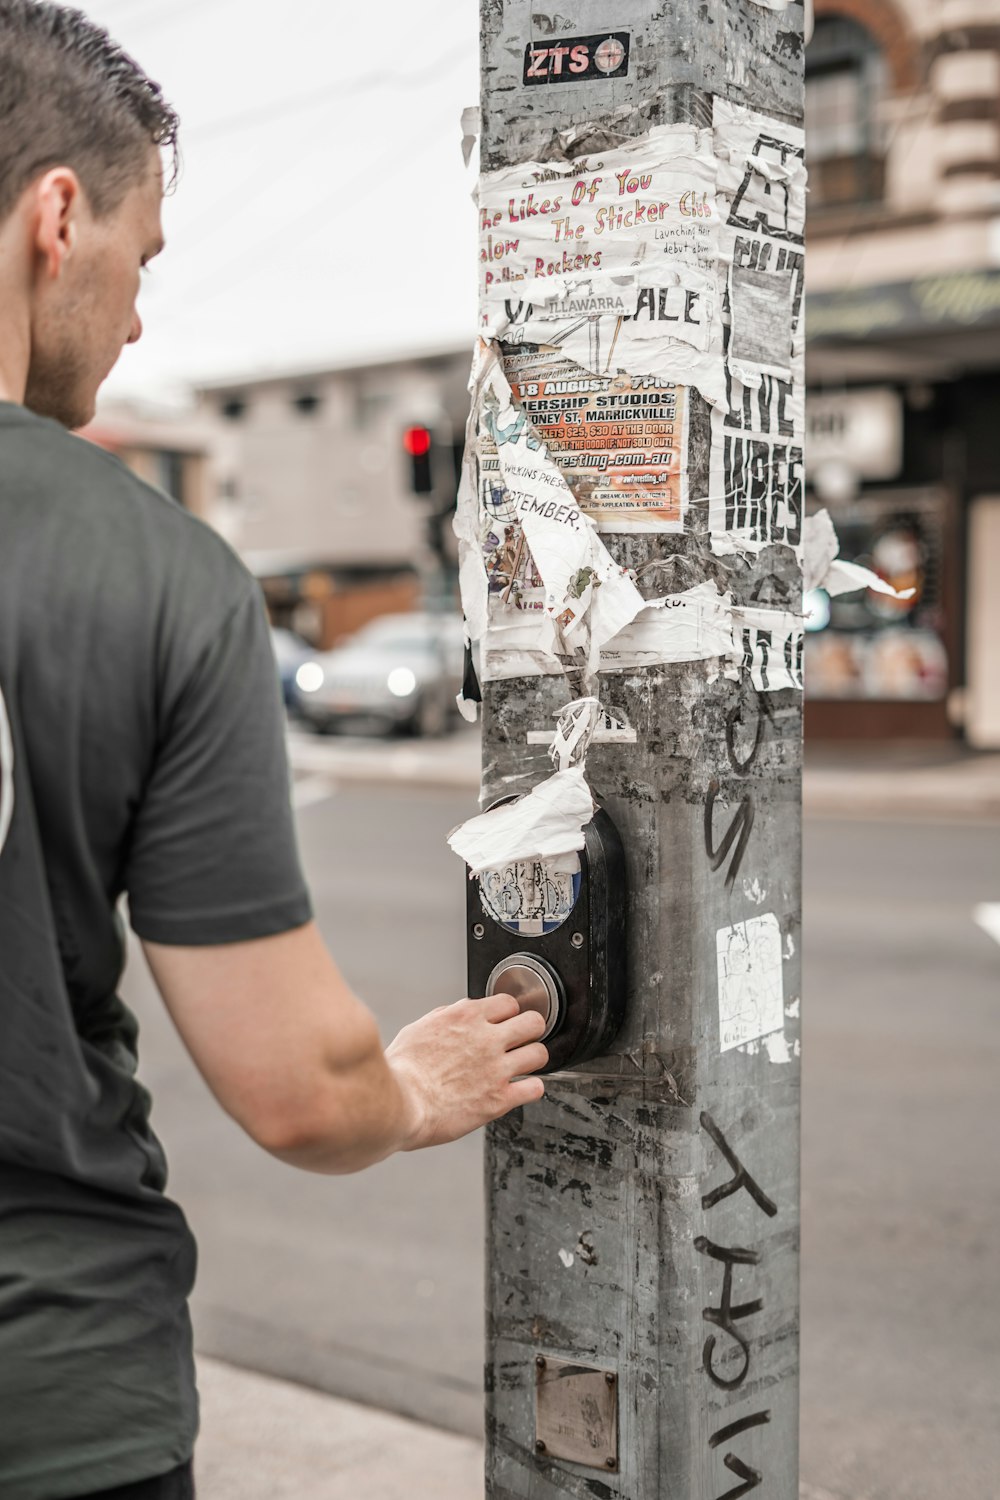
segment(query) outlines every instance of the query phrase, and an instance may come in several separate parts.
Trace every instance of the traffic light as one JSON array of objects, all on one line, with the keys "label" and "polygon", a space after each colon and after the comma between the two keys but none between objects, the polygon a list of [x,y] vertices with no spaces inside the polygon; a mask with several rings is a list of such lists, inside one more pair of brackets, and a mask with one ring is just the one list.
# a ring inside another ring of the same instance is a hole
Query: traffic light
[{"label": "traffic light", "polygon": [[404,449],[410,460],[410,485],[412,493],[421,495],[432,493],[434,487],[432,473],[433,438],[430,429],[423,425],[413,425],[404,430],[403,441]]}]

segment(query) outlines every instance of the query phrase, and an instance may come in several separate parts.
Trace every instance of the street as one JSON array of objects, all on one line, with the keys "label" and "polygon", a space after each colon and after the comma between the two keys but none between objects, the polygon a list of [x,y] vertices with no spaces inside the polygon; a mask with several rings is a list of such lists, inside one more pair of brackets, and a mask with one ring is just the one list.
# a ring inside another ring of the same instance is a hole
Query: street
[{"label": "street", "polygon": [[[1000,947],[972,917],[978,903],[1000,901],[1000,835],[996,827],[815,820],[807,825],[805,885],[806,1002],[803,1128],[802,1478],[811,1500],[980,1500],[999,1491],[1000,1410],[995,1361],[1000,1340],[996,1143],[1000,1112]],[[140,962],[133,956],[125,991],[141,1020],[142,1078],[154,1093],[154,1120],[172,1163],[171,1190],[188,1212],[202,1251],[194,1309],[198,1346],[207,1353],[465,1432],[480,1431],[483,1304],[480,1260],[483,1222],[479,1140],[394,1159],[356,1178],[327,1179],[294,1173],[255,1149],[215,1105],[177,1040]],[[324,789],[314,776],[299,812],[300,837],[320,925],[350,980],[376,1012],[385,1037],[413,1016],[463,993],[462,869],[443,841],[448,830],[476,808],[471,791],[349,785]]]}]

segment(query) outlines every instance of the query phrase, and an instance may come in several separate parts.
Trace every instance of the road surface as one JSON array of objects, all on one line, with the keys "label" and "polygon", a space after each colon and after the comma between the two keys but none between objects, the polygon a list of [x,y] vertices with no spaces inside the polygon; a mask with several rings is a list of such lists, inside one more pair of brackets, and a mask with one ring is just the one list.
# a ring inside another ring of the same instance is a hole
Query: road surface
[{"label": "road surface", "polygon": [[[979,904],[1000,901],[1000,828],[815,821],[807,829],[804,1017],[802,1475],[812,1500],[983,1500],[1000,1492],[1000,1198],[996,1189],[1000,1102],[1000,946],[973,916]],[[187,1211],[202,1247],[194,1316],[199,1346],[208,1353],[465,1432],[481,1430],[483,1208],[478,1140],[398,1158],[355,1178],[326,1179],[295,1173],[259,1153],[215,1105],[182,1050],[137,958],[125,986],[142,1022],[142,1077],[154,1092],[154,1123],[168,1146],[172,1191]],[[328,794],[313,776],[299,816],[302,845],[320,924],[352,983],[374,1008],[386,1036],[423,1010],[463,993],[463,871],[444,843],[445,832],[475,809],[470,792],[347,785]]]}]

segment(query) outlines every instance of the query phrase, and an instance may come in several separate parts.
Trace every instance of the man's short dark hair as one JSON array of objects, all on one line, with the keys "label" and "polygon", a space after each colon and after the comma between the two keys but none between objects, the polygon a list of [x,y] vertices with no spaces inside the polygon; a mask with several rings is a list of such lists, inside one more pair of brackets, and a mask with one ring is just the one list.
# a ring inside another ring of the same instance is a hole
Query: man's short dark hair
[{"label": "man's short dark hair", "polygon": [[94,214],[111,213],[142,174],[151,145],[171,149],[175,173],[178,118],[159,88],[105,31],[78,11],[39,0],[0,0],[0,222],[10,213],[24,189],[41,174],[55,166],[68,166],[78,174]]}]

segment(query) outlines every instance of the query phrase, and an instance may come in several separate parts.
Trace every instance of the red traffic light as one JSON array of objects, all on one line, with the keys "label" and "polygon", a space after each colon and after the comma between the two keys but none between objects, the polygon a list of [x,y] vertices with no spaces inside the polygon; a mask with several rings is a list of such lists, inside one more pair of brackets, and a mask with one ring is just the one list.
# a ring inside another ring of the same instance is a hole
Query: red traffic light
[{"label": "red traffic light", "polygon": [[430,432],[425,426],[413,426],[405,430],[403,440],[405,451],[412,457],[417,458],[425,456],[431,451],[432,437]]}]

